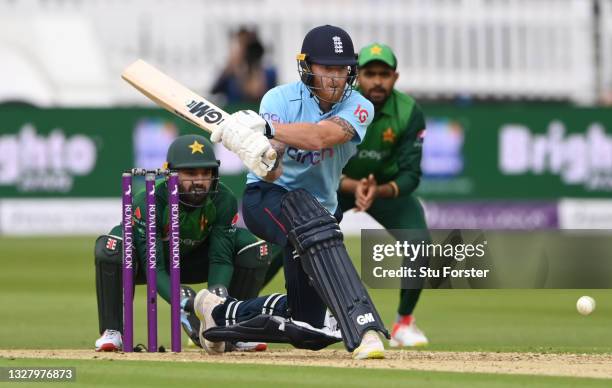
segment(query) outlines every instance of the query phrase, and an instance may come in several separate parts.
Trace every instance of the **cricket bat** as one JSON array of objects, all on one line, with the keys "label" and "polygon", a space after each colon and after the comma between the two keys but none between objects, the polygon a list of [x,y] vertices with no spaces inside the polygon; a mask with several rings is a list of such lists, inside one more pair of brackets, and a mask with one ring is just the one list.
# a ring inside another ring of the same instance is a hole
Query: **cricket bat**
[{"label": "cricket bat", "polygon": [[[215,127],[221,125],[230,115],[212,103],[144,61],[139,59],[127,67],[122,74],[122,78],[143,94],[160,106],[198,127],[210,133]],[[266,153],[266,157],[270,160],[276,160],[276,151],[271,148]]]}]

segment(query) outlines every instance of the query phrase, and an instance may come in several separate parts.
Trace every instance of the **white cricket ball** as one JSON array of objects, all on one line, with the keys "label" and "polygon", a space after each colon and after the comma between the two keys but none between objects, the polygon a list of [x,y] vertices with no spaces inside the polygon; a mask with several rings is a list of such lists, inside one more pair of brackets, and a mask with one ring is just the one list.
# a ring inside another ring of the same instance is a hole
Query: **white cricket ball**
[{"label": "white cricket ball", "polygon": [[581,296],[577,301],[576,307],[578,312],[582,315],[587,316],[585,315],[589,315],[595,310],[596,304],[595,300],[592,297],[588,296]]}]

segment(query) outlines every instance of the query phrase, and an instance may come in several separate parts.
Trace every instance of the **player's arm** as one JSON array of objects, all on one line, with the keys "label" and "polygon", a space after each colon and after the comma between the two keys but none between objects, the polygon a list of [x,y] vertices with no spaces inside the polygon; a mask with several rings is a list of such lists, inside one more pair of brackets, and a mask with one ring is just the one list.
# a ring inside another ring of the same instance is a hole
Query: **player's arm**
[{"label": "player's arm", "polygon": [[339,188],[340,192],[350,194],[355,194],[355,193],[358,188],[360,180],[347,177],[346,175],[342,175],[340,179],[340,183]]},{"label": "player's arm", "polygon": [[316,123],[301,122],[295,123],[287,123],[285,112],[286,104],[286,97],[277,92],[273,89],[263,97],[260,108],[260,114],[266,121],[264,134],[269,138],[290,146],[306,150],[318,150],[351,141],[360,142],[364,135],[367,127],[372,120],[374,109],[371,103],[363,98],[356,98],[353,103],[347,103],[331,117]]},{"label": "player's arm", "polygon": [[335,116],[315,124],[309,123],[282,124],[278,123],[274,124],[275,130],[274,139],[271,139],[271,144],[277,154],[276,164],[273,168],[263,179],[269,182],[273,182],[282,175],[282,159],[287,145],[306,150],[316,150],[333,146],[337,144],[342,144],[347,142],[353,140],[356,136],[360,138],[352,124],[340,116]]},{"label": "player's arm", "polygon": [[357,132],[353,125],[345,119],[339,116],[335,116],[317,123],[274,124],[274,139],[297,148],[307,150],[317,150],[330,147],[350,141],[354,138]]},{"label": "player's arm", "polygon": [[[422,174],[420,165],[422,156],[422,148],[425,126],[424,115],[417,104],[414,109],[408,124],[407,128],[399,139],[398,144],[394,152],[398,152],[398,164],[399,170],[394,180],[383,184],[378,184],[372,175],[366,178],[359,179],[355,179],[342,175],[339,187],[340,192],[352,194],[357,197],[360,190],[363,196],[375,198],[393,198],[405,193],[412,193],[418,186]],[[368,189],[372,187],[375,188],[373,192]]]},{"label": "player's arm", "polygon": [[381,185],[377,185],[376,197],[379,198],[393,198],[399,195],[399,190],[396,183],[393,181]]},{"label": "player's arm", "polygon": [[426,125],[423,112],[417,104],[414,109],[408,124],[408,128],[400,138],[397,150],[399,154],[398,161],[399,172],[393,181],[388,183],[397,187],[392,188],[397,191],[394,196],[412,193],[419,185],[422,174],[421,166],[422,150]]},{"label": "player's arm", "polygon": [[[358,190],[360,185],[360,180],[362,185],[364,184],[363,180],[367,181],[366,177],[361,180],[355,179],[342,175],[339,190],[344,193],[354,194]],[[397,196],[394,194],[398,191],[394,186],[396,185],[395,182],[391,182],[384,184],[377,184],[377,188],[376,197],[385,198],[391,198]]]}]

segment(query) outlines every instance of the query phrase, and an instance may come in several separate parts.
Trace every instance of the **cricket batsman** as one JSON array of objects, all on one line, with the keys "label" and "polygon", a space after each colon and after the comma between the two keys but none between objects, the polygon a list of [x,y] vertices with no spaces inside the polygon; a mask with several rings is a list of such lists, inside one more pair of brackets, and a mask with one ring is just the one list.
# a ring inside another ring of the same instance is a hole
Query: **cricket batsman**
[{"label": "cricket batsman", "polygon": [[[166,168],[178,171],[179,177],[180,263],[180,276],[182,284],[191,284],[207,282],[211,289],[219,290],[228,289],[231,294],[241,298],[256,297],[262,287],[266,271],[272,257],[273,248],[267,243],[258,239],[246,229],[235,227],[238,219],[236,198],[229,188],[219,181],[219,162],[215,156],[212,144],[204,137],[197,134],[177,137],[168,149]],[[116,351],[122,349],[122,234],[121,225],[117,225],[107,234],[98,237],[95,244],[95,270],[100,338],[95,343],[95,351]],[[157,291],[166,302],[170,303],[170,279],[168,269],[168,199],[165,179],[156,183],[155,197],[157,209]],[[135,272],[135,284],[146,284],[146,251],[145,194],[144,190],[135,195],[133,200],[134,216]],[[181,324],[195,344],[199,345],[199,321],[194,314],[193,303],[195,292],[187,286],[181,286]],[[265,350],[266,344],[256,344],[234,343],[238,350]]]},{"label": "cricket batsman", "polygon": [[[425,122],[422,110],[412,97],[393,88],[398,78],[396,57],[389,46],[377,42],[363,48],[359,54],[358,89],[374,106],[375,116],[355,154],[344,168],[338,192],[339,207],[343,212],[352,208],[366,212],[387,229],[412,229],[429,237],[423,209],[419,201],[413,194],[419,184],[421,173],[420,167],[425,129]],[[413,312],[421,293],[421,289],[401,289],[397,320],[392,329],[390,346],[421,346],[428,344],[428,339],[416,325]]]},{"label": "cricket batsman", "polygon": [[[317,350],[342,339],[346,348],[357,359],[384,358],[384,346],[378,334],[388,335],[380,317],[357,273],[346,250],[338,224],[342,214],[336,197],[342,170],[363,139],[374,114],[373,105],[351,87],[357,75],[357,58],[349,33],[338,27],[327,25],[314,28],[305,36],[297,61],[300,80],[273,88],[262,99],[259,114],[249,111],[236,112],[223,126],[212,132],[211,141],[222,142],[230,151],[250,155],[249,133],[264,133],[279,156],[269,172],[261,175],[261,169],[249,173],[243,201],[243,214],[247,227],[260,238],[283,247],[287,295],[276,294],[242,301],[232,295],[223,298],[206,290],[199,291],[195,299],[195,311],[202,322],[200,336],[202,345],[209,354],[223,353],[226,340],[238,341],[288,342],[297,347]],[[325,311],[329,308],[341,331],[334,330]]]}]

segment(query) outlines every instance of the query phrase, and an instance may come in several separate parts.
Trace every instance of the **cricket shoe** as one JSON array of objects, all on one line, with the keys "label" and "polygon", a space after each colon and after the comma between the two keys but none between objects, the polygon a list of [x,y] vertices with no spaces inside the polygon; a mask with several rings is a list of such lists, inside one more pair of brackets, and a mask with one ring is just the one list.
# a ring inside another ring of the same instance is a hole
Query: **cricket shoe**
[{"label": "cricket shoe", "polygon": [[204,332],[208,329],[217,326],[212,316],[212,312],[215,307],[225,302],[225,299],[220,297],[204,288],[196,294],[194,305],[194,309],[196,314],[200,321],[199,337],[200,343],[208,354],[222,354],[225,350],[225,341],[214,342],[204,339]]},{"label": "cricket shoe", "polygon": [[411,317],[406,319],[402,319],[400,322],[396,322],[393,327],[389,344],[392,347],[408,347],[427,346],[429,341],[422,331],[416,326],[415,319]]},{"label": "cricket shoe", "polygon": [[267,350],[267,343],[261,342],[234,342],[236,343],[227,342],[225,351],[228,352],[236,351],[239,352],[261,352]]},{"label": "cricket shoe", "polygon": [[362,359],[384,359],[384,346],[376,331],[372,330],[369,330],[363,335],[361,343],[353,352],[352,355],[353,359],[361,360]]},{"label": "cricket shoe", "polygon": [[98,352],[104,351],[106,352],[117,351],[121,350],[122,346],[122,341],[121,332],[114,330],[110,330],[106,329],[102,335],[95,343],[95,351]]},{"label": "cricket shoe", "polygon": [[194,304],[196,295],[195,291],[187,286],[181,286],[181,293],[182,295],[180,317],[182,328],[189,338],[187,346],[198,347],[202,348],[199,337],[200,325],[200,321],[193,310],[192,308],[190,312],[186,311],[185,304],[191,300]]}]

